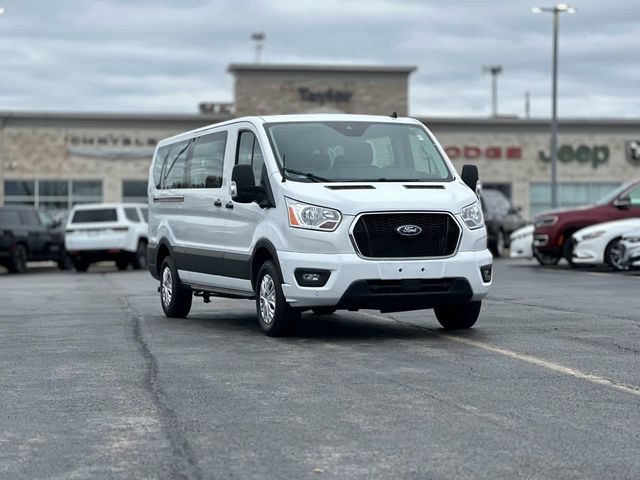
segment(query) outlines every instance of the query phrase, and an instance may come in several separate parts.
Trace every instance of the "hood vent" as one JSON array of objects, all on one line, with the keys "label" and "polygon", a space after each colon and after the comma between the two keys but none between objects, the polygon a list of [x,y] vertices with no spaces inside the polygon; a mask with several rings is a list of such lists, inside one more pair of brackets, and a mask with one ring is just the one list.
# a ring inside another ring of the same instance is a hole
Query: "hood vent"
[{"label": "hood vent", "polygon": [[444,189],[446,188],[442,185],[402,185],[407,189]]},{"label": "hood vent", "polygon": [[326,186],[325,188],[332,190],[350,190],[369,189],[375,189],[375,187],[371,185],[334,185],[332,186]]}]

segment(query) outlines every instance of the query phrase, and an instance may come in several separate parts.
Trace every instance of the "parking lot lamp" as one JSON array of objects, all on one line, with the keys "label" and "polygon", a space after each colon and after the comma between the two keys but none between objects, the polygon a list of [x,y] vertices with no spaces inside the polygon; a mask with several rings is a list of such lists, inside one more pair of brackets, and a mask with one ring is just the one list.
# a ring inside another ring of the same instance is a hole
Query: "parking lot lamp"
[{"label": "parking lot lamp", "polygon": [[559,19],[559,14],[564,13],[574,14],[576,9],[564,3],[560,3],[553,7],[531,7],[533,13],[553,13],[553,58],[552,81],[552,111],[551,134],[551,203],[553,208],[558,207],[557,200],[557,81],[558,59],[558,41]]}]

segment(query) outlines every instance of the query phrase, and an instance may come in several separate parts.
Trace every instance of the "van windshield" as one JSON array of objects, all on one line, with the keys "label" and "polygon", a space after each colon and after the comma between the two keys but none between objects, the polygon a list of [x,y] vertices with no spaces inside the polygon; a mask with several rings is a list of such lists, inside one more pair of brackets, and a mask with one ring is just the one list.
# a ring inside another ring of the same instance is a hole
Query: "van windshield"
[{"label": "van windshield", "polygon": [[279,167],[287,179],[302,182],[407,181],[434,182],[451,181],[453,176],[429,134],[420,125],[368,122],[289,122],[265,124],[266,129]]}]

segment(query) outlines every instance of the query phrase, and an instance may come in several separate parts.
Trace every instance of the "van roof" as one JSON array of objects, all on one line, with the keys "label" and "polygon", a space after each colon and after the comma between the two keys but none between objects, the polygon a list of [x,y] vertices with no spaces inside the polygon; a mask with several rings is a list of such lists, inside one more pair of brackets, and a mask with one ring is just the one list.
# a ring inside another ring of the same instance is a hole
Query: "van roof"
[{"label": "van roof", "polygon": [[260,124],[286,122],[336,121],[388,123],[412,124],[423,125],[422,122],[410,117],[402,117],[394,118],[389,116],[377,115],[335,114],[297,114],[241,117],[192,130],[170,137],[163,139],[158,144],[158,148],[190,137],[198,133],[214,128],[222,127],[241,122],[249,122],[256,126]]}]

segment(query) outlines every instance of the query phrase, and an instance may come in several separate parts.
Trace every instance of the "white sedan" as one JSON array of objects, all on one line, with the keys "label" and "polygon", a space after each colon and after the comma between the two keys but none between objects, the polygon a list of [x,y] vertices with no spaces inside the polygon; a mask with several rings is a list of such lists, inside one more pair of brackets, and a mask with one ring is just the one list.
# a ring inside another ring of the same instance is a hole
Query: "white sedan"
[{"label": "white sedan", "polygon": [[620,242],[620,246],[622,253],[622,265],[627,268],[640,266],[640,228],[629,232],[624,235],[623,236]]},{"label": "white sedan", "polygon": [[640,218],[632,218],[614,221],[597,224],[579,230],[573,234],[573,241],[574,245],[572,263],[584,265],[584,264],[593,265],[607,264],[616,270],[623,270],[627,269],[622,260],[622,250],[619,243],[622,236],[631,231],[640,228]]},{"label": "white sedan", "polygon": [[533,239],[534,225],[526,225],[514,231],[510,236],[510,258],[526,258],[530,259],[533,258]]}]

